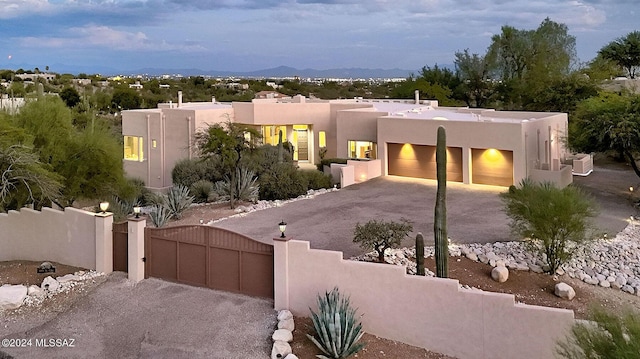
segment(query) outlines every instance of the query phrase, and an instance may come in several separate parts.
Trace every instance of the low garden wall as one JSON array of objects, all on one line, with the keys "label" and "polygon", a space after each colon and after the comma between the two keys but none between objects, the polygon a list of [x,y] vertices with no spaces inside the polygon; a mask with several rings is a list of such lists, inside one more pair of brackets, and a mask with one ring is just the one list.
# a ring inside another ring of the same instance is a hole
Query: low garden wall
[{"label": "low garden wall", "polygon": [[51,261],[110,273],[112,266],[111,260],[112,242],[112,222],[113,218],[110,214],[105,216],[69,207],[62,211],[49,208],[44,208],[40,211],[24,208],[19,211],[10,211],[6,213],[0,213],[0,261],[18,260]]},{"label": "low garden wall", "polygon": [[574,321],[573,311],[535,306],[516,303],[513,295],[461,289],[457,280],[406,275],[404,267],[355,261],[343,260],[341,252],[310,249],[308,241],[275,241],[274,246],[275,309],[288,309],[298,316],[310,316],[309,308],[316,310],[316,295],[338,286],[342,294],[350,295],[352,304],[362,316],[364,330],[371,334],[417,346],[463,359],[502,358],[536,359],[553,357],[556,340],[565,337]]}]

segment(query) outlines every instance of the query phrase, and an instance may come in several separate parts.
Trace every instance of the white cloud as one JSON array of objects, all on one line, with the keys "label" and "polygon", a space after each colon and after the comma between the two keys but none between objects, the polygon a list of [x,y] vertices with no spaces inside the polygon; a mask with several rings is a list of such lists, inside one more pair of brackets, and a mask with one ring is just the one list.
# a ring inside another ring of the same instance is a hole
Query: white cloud
[{"label": "white cloud", "polygon": [[82,48],[91,47],[98,48],[102,47],[106,50],[137,51],[143,50],[148,51],[171,51],[175,50],[191,52],[197,52],[206,51],[206,48],[193,42],[177,43],[170,43],[164,40],[150,40],[146,34],[142,32],[131,32],[121,31],[105,26],[90,25],[90,26],[72,28],[68,29],[69,37],[26,37],[16,39],[23,47],[68,48]]},{"label": "white cloud", "polygon": [[46,0],[0,0],[0,19],[8,19],[30,14],[44,13],[52,11],[53,6]]}]

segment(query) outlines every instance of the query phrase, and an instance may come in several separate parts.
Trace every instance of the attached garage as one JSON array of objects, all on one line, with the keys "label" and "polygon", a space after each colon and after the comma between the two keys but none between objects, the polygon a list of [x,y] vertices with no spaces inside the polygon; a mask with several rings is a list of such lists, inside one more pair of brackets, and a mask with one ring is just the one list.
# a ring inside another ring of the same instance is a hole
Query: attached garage
[{"label": "attached garage", "polygon": [[[436,146],[394,143],[387,143],[388,163],[388,175],[423,178],[428,179],[436,179]],[[462,159],[462,148],[458,147],[447,147],[447,181],[463,182]]]},{"label": "attached garage", "polygon": [[514,184],[513,169],[513,151],[490,149],[472,149],[472,160],[471,181],[475,184],[481,184],[501,186],[509,186]]}]

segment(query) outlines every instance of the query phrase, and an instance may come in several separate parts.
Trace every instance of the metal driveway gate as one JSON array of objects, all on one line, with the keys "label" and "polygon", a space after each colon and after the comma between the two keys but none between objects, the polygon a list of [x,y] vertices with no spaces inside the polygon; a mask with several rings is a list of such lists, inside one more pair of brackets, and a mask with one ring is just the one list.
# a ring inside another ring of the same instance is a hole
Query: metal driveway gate
[{"label": "metal driveway gate", "polygon": [[256,241],[240,234],[216,227],[197,225],[188,225],[166,228],[145,228],[145,277],[154,277],[186,284],[268,298],[273,298],[273,246]]}]

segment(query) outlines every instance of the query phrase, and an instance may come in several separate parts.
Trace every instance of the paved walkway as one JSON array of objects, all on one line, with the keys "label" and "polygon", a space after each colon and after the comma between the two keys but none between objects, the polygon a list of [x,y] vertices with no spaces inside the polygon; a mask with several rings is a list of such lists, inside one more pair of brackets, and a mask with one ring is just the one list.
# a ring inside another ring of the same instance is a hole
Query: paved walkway
[{"label": "paved walkway", "polygon": [[[224,292],[172,283],[154,279],[147,279],[134,286],[125,277],[124,273],[116,272],[108,277],[107,281],[79,300],[69,309],[50,320],[25,329],[25,323],[4,323],[0,329],[0,338],[17,338],[32,339],[32,346],[25,348],[0,348],[14,358],[217,358],[221,359],[238,358],[266,358],[271,348],[271,335],[276,323],[276,315],[272,301]],[[44,338],[73,339],[74,348],[37,348],[35,340]]]}]

